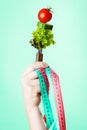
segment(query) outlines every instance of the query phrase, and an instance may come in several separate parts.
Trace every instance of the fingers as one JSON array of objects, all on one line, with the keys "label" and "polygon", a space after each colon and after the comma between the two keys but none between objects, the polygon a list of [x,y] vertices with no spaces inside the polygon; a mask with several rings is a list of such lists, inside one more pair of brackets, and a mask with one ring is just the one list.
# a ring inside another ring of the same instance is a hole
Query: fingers
[{"label": "fingers", "polygon": [[38,94],[40,93],[40,86],[34,86],[34,92]]},{"label": "fingers", "polygon": [[27,85],[30,86],[39,86],[39,79],[36,79],[32,80],[27,80]]},{"label": "fingers", "polygon": [[27,79],[26,81],[26,78],[23,84],[23,86],[24,90],[27,86],[27,89],[36,91],[38,94],[40,91],[40,86],[39,79],[29,80]]},{"label": "fingers", "polygon": [[28,80],[27,85],[28,87],[32,87],[32,89],[33,89],[35,93],[40,93],[40,84],[39,79],[31,79],[33,80]]},{"label": "fingers", "polygon": [[39,77],[37,75],[34,71],[28,74],[28,79],[33,80],[33,79],[37,79]]},{"label": "fingers", "polygon": [[49,66],[44,62],[35,62],[31,64],[24,73],[23,75],[27,75],[26,74],[31,72],[38,68],[45,68]]},{"label": "fingers", "polygon": [[44,62],[35,62],[31,64],[24,73],[23,72],[22,79],[23,87],[26,88],[25,86],[27,86],[28,89],[29,87],[29,91],[31,89],[35,91],[35,93],[39,94],[40,92],[40,85],[39,81],[38,76],[35,72],[34,70],[40,68],[46,68],[49,66]]},{"label": "fingers", "polygon": [[38,95],[36,94],[40,93],[40,88],[39,79],[35,79],[33,80],[28,81],[27,85],[28,89],[29,87],[32,88],[33,92],[32,94]]}]

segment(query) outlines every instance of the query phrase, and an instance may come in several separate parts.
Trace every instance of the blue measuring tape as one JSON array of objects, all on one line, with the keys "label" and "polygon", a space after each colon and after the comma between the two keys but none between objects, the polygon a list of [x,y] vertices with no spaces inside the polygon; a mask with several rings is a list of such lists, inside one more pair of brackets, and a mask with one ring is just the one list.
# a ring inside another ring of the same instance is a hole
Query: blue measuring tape
[{"label": "blue measuring tape", "polygon": [[37,73],[40,83],[40,88],[42,99],[43,106],[44,110],[44,113],[46,117],[46,128],[47,126],[48,130],[54,121],[53,114],[51,106],[48,95],[46,85],[43,77],[39,70],[35,70],[36,74]]},{"label": "blue measuring tape", "polygon": [[[40,83],[40,89],[42,101],[44,112],[46,119],[46,127],[48,130],[51,126],[52,130],[66,130],[65,121],[63,106],[62,101],[61,92],[58,79],[57,75],[55,75],[55,74],[49,67],[44,69],[42,68],[40,68],[34,71],[37,73]],[[57,111],[59,119],[59,123],[58,121],[58,117],[55,121],[53,114],[52,107],[50,101],[49,96],[46,79],[48,79],[50,86],[50,88],[54,88],[54,92],[53,92],[55,96],[56,97],[53,97],[57,99],[53,101],[56,103],[57,110],[58,109]]]}]

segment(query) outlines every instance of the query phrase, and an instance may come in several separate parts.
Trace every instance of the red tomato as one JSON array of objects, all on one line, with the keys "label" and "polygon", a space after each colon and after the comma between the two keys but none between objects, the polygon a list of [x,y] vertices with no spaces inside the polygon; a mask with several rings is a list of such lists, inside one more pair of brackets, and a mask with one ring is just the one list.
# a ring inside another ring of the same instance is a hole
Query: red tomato
[{"label": "red tomato", "polygon": [[39,18],[40,22],[45,23],[51,20],[52,16],[52,12],[51,14],[50,9],[44,8],[42,9],[38,12],[38,20]]}]

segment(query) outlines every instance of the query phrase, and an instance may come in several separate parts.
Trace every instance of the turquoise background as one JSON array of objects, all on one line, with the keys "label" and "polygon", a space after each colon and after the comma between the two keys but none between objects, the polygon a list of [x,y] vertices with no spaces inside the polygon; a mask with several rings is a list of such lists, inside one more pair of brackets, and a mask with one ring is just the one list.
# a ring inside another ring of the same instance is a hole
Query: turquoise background
[{"label": "turquoise background", "polygon": [[65,110],[67,130],[87,130],[87,1],[85,0],[30,0],[32,1],[26,0],[23,1],[19,0],[2,0],[0,3],[0,130],[29,130],[28,123],[23,102],[21,82],[21,75],[26,69],[35,59],[36,50],[29,45],[29,41],[32,37],[31,32],[36,29],[37,18],[37,14],[40,9],[49,5],[54,9],[53,19],[49,22],[54,25],[53,31],[55,36],[54,38],[56,42],[55,46],[53,45],[49,47],[43,51],[44,55],[44,61],[48,63],[60,76],[61,86],[64,104]]}]

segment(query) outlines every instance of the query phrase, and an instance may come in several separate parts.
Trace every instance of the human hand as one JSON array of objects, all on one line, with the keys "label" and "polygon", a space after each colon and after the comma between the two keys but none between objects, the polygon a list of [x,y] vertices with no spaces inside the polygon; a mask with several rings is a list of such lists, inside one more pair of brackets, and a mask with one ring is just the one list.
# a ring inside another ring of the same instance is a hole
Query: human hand
[{"label": "human hand", "polygon": [[25,106],[29,113],[33,108],[40,106],[39,105],[41,100],[40,95],[40,89],[39,80],[37,75],[35,71],[34,70],[38,68],[45,68],[49,66],[45,63],[43,62],[35,62],[31,64],[28,68],[23,74],[22,77],[22,89]]}]

